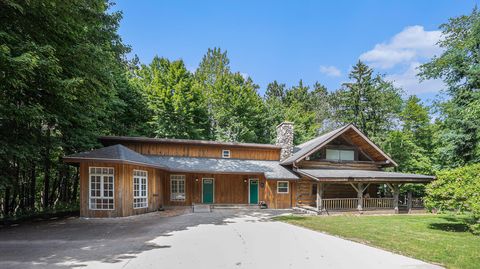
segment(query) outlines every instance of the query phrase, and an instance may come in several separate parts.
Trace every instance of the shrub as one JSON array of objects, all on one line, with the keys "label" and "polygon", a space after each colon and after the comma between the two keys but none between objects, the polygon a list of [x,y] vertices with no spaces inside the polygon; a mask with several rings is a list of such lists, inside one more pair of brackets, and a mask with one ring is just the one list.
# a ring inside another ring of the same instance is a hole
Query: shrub
[{"label": "shrub", "polygon": [[470,227],[473,232],[479,234],[480,232],[480,164],[473,164],[458,168],[442,170],[437,173],[437,180],[436,180],[427,186],[427,195],[425,199],[425,205],[430,209],[435,209],[441,212],[444,211],[453,211],[461,213],[465,212],[472,213],[474,220]]}]

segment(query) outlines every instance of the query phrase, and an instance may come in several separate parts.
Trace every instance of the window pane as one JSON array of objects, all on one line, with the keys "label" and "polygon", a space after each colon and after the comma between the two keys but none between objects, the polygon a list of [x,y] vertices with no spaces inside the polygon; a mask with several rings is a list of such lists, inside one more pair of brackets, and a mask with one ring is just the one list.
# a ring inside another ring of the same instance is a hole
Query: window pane
[{"label": "window pane", "polygon": [[341,160],[352,161],[354,160],[354,151],[350,150],[341,150],[340,153],[340,158]]},{"label": "window pane", "polygon": [[331,149],[327,149],[326,152],[326,159],[329,160],[339,160],[340,156],[339,155],[339,151],[337,150]]},{"label": "window pane", "polygon": [[289,183],[287,182],[277,182],[277,192],[282,193],[288,193],[288,189]]}]

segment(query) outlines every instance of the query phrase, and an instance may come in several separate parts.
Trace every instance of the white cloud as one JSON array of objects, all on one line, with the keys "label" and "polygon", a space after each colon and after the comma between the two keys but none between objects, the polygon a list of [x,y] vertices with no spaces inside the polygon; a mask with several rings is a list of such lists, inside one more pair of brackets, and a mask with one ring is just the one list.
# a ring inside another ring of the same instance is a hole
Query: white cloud
[{"label": "white cloud", "polygon": [[337,68],[334,66],[320,66],[320,72],[328,76],[337,77],[341,76],[341,71]]},{"label": "white cloud", "polygon": [[393,37],[387,42],[376,44],[373,49],[360,55],[360,60],[364,61],[368,64],[374,67],[386,69],[392,68],[399,64],[405,64],[409,65],[412,62],[430,58],[435,55],[441,53],[441,49],[437,44],[441,37],[441,31],[425,31],[423,26],[416,25],[407,27]]},{"label": "white cloud", "polygon": [[385,79],[393,82],[395,86],[403,88],[408,95],[417,94],[434,93],[438,92],[445,87],[445,86],[441,80],[426,80],[421,82],[417,76],[419,70],[418,68],[421,64],[418,62],[412,62],[406,71],[402,73],[386,75]]},{"label": "white cloud", "polygon": [[248,73],[240,73],[240,74],[243,78],[243,79],[247,80],[250,76]]}]

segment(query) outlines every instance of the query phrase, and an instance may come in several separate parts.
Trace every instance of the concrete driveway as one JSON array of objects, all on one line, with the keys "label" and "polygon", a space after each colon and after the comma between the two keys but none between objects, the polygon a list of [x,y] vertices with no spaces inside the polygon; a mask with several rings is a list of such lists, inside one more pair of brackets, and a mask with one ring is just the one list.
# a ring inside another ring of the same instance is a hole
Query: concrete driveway
[{"label": "concrete driveway", "polygon": [[295,226],[279,222],[270,221],[269,217],[283,212],[265,211],[218,210],[211,213],[191,213],[167,218],[163,213],[153,213],[140,216],[116,219],[72,219],[28,224],[0,229],[0,268],[69,268],[73,267],[102,268],[206,268],[303,268],[440,268],[424,262]]}]

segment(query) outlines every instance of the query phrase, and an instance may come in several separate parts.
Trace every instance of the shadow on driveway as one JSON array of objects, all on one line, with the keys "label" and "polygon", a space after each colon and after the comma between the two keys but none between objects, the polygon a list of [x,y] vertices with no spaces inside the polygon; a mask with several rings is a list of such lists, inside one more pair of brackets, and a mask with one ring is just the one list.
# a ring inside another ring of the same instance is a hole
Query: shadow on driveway
[{"label": "shadow on driveway", "polygon": [[169,217],[163,212],[157,212],[124,218],[104,219],[93,219],[71,218],[67,219],[24,224],[14,227],[7,227],[0,229],[0,268],[61,268],[84,267],[88,262],[95,261],[107,264],[119,263],[127,259],[131,259],[143,252],[155,249],[170,248],[170,246],[152,243],[153,239],[163,236],[169,236],[172,232],[185,230],[202,224],[224,225],[228,224],[230,219],[247,215],[255,215],[260,217],[258,221],[268,220],[268,218],[286,212],[269,210],[256,211],[232,210],[217,210],[210,213],[190,213]]}]

